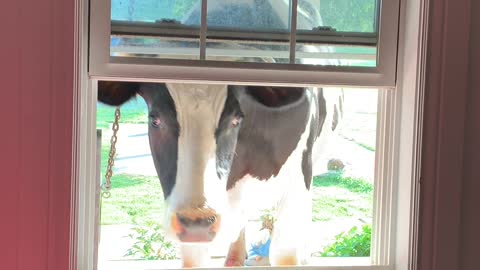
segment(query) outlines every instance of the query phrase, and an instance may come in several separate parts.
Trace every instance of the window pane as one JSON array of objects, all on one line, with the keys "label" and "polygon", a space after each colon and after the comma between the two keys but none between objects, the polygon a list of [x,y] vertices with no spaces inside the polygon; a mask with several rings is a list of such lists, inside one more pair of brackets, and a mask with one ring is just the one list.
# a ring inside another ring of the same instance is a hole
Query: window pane
[{"label": "window pane", "polygon": [[[289,55],[289,40],[281,41],[276,40],[275,33],[282,34],[287,38],[290,27],[290,1],[280,0],[265,0],[261,1],[243,0],[208,0],[207,25],[207,47],[206,54],[207,60],[253,62],[288,63]],[[236,39],[228,39],[229,35],[243,31],[243,37]],[[220,29],[226,31],[226,35],[222,38],[213,36],[215,32]],[[257,35],[247,37],[252,31]],[[257,39],[261,36],[261,40]]]},{"label": "window pane", "polygon": [[[200,18],[196,18],[185,19],[192,9],[200,4],[200,0],[167,0],[159,1],[137,0],[111,0],[112,7],[111,20],[121,21],[116,24],[120,28],[133,25],[138,29],[146,28],[151,29],[161,28],[169,30],[164,36],[152,36],[139,34],[135,35],[125,35],[112,33],[111,37],[110,52],[110,56],[146,57],[151,58],[184,59],[199,59],[199,32]],[[176,33],[180,29],[190,31],[184,35],[179,37]]]},{"label": "window pane", "polygon": [[200,0],[111,0],[111,20],[146,22],[155,22],[163,20],[175,20],[193,25],[199,25],[200,20],[191,20],[187,23],[184,19],[193,7],[199,4]]},{"label": "window pane", "polygon": [[[351,66],[376,67],[376,35],[371,32],[375,32],[375,0],[340,0],[336,1],[316,0],[298,0],[297,33],[295,63],[299,64],[320,65],[347,66]],[[342,31],[351,32],[359,32],[352,36],[352,42],[355,38],[358,42],[367,43],[364,45],[347,45],[346,41],[342,41],[336,38],[335,34]],[[320,45],[305,40],[305,35],[324,36],[332,36],[331,41],[329,45],[324,44]]]},{"label": "window pane", "polygon": [[371,33],[376,32],[376,6],[377,0],[298,0],[298,10],[299,18],[309,18],[308,23],[304,21],[299,20],[298,27],[299,30],[312,30],[309,24],[315,27],[321,26],[324,27],[329,27],[339,32],[352,32]]}]

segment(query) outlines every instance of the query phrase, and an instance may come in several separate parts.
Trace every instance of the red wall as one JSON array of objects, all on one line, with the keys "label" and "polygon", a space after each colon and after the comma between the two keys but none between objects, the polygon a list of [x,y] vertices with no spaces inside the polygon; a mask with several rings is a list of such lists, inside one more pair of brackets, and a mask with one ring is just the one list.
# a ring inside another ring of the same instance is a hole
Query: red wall
[{"label": "red wall", "polygon": [[73,65],[73,19],[74,11],[73,0],[28,0],[20,1],[8,0],[2,2],[0,9],[0,177],[0,269],[36,269],[53,270],[68,269],[69,242],[71,162],[72,137]]}]

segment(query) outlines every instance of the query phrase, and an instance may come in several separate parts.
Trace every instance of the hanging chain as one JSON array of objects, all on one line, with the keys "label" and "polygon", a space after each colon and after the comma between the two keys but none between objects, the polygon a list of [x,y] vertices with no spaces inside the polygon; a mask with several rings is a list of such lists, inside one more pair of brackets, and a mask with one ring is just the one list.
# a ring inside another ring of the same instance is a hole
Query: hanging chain
[{"label": "hanging chain", "polygon": [[109,198],[111,195],[110,191],[111,189],[111,178],[113,173],[112,172],[114,164],[114,160],[116,152],[117,133],[119,128],[119,120],[121,115],[119,107],[117,107],[115,111],[115,118],[112,127],[113,134],[110,140],[110,148],[109,157],[107,165],[107,168],[105,176],[105,182],[101,185],[102,191],[102,196],[105,198]]}]

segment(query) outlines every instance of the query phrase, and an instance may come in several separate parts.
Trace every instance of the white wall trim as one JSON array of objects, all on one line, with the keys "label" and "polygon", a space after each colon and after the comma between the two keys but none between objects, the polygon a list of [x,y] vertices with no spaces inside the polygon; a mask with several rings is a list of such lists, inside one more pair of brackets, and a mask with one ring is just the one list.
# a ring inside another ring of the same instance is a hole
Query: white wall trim
[{"label": "white wall trim", "polygon": [[96,157],[94,154],[96,150],[96,135],[95,131],[96,119],[96,91],[90,91],[92,82],[88,79],[88,50],[89,0],[75,0],[75,47],[74,102],[73,127],[73,149],[71,209],[70,270],[91,270],[96,269],[95,256],[94,252],[96,245],[94,242],[95,236],[95,194],[90,191],[97,189],[94,187],[95,181],[89,181],[96,178]]},{"label": "white wall trim", "polygon": [[419,207],[421,159],[425,81],[426,47],[427,43],[429,0],[408,0],[402,2],[399,55],[397,95],[399,99],[397,120],[399,124],[396,137],[398,147],[396,153],[396,190],[396,207],[395,226],[393,230],[396,240],[396,245],[393,251],[395,269],[402,270],[412,270],[417,269],[417,258]]}]

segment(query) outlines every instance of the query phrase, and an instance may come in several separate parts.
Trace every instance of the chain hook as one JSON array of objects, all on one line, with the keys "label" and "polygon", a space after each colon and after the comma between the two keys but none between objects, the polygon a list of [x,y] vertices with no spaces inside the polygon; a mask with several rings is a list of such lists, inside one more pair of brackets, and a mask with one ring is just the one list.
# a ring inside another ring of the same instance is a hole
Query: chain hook
[{"label": "chain hook", "polygon": [[112,125],[112,132],[113,130],[112,136],[110,140],[110,148],[109,157],[107,165],[107,168],[105,176],[105,180],[101,185],[102,193],[102,197],[105,198],[110,198],[111,196],[111,178],[113,174],[114,158],[115,158],[116,150],[117,137],[117,133],[119,129],[119,120],[121,115],[119,106],[115,110],[115,117],[114,122]]}]

